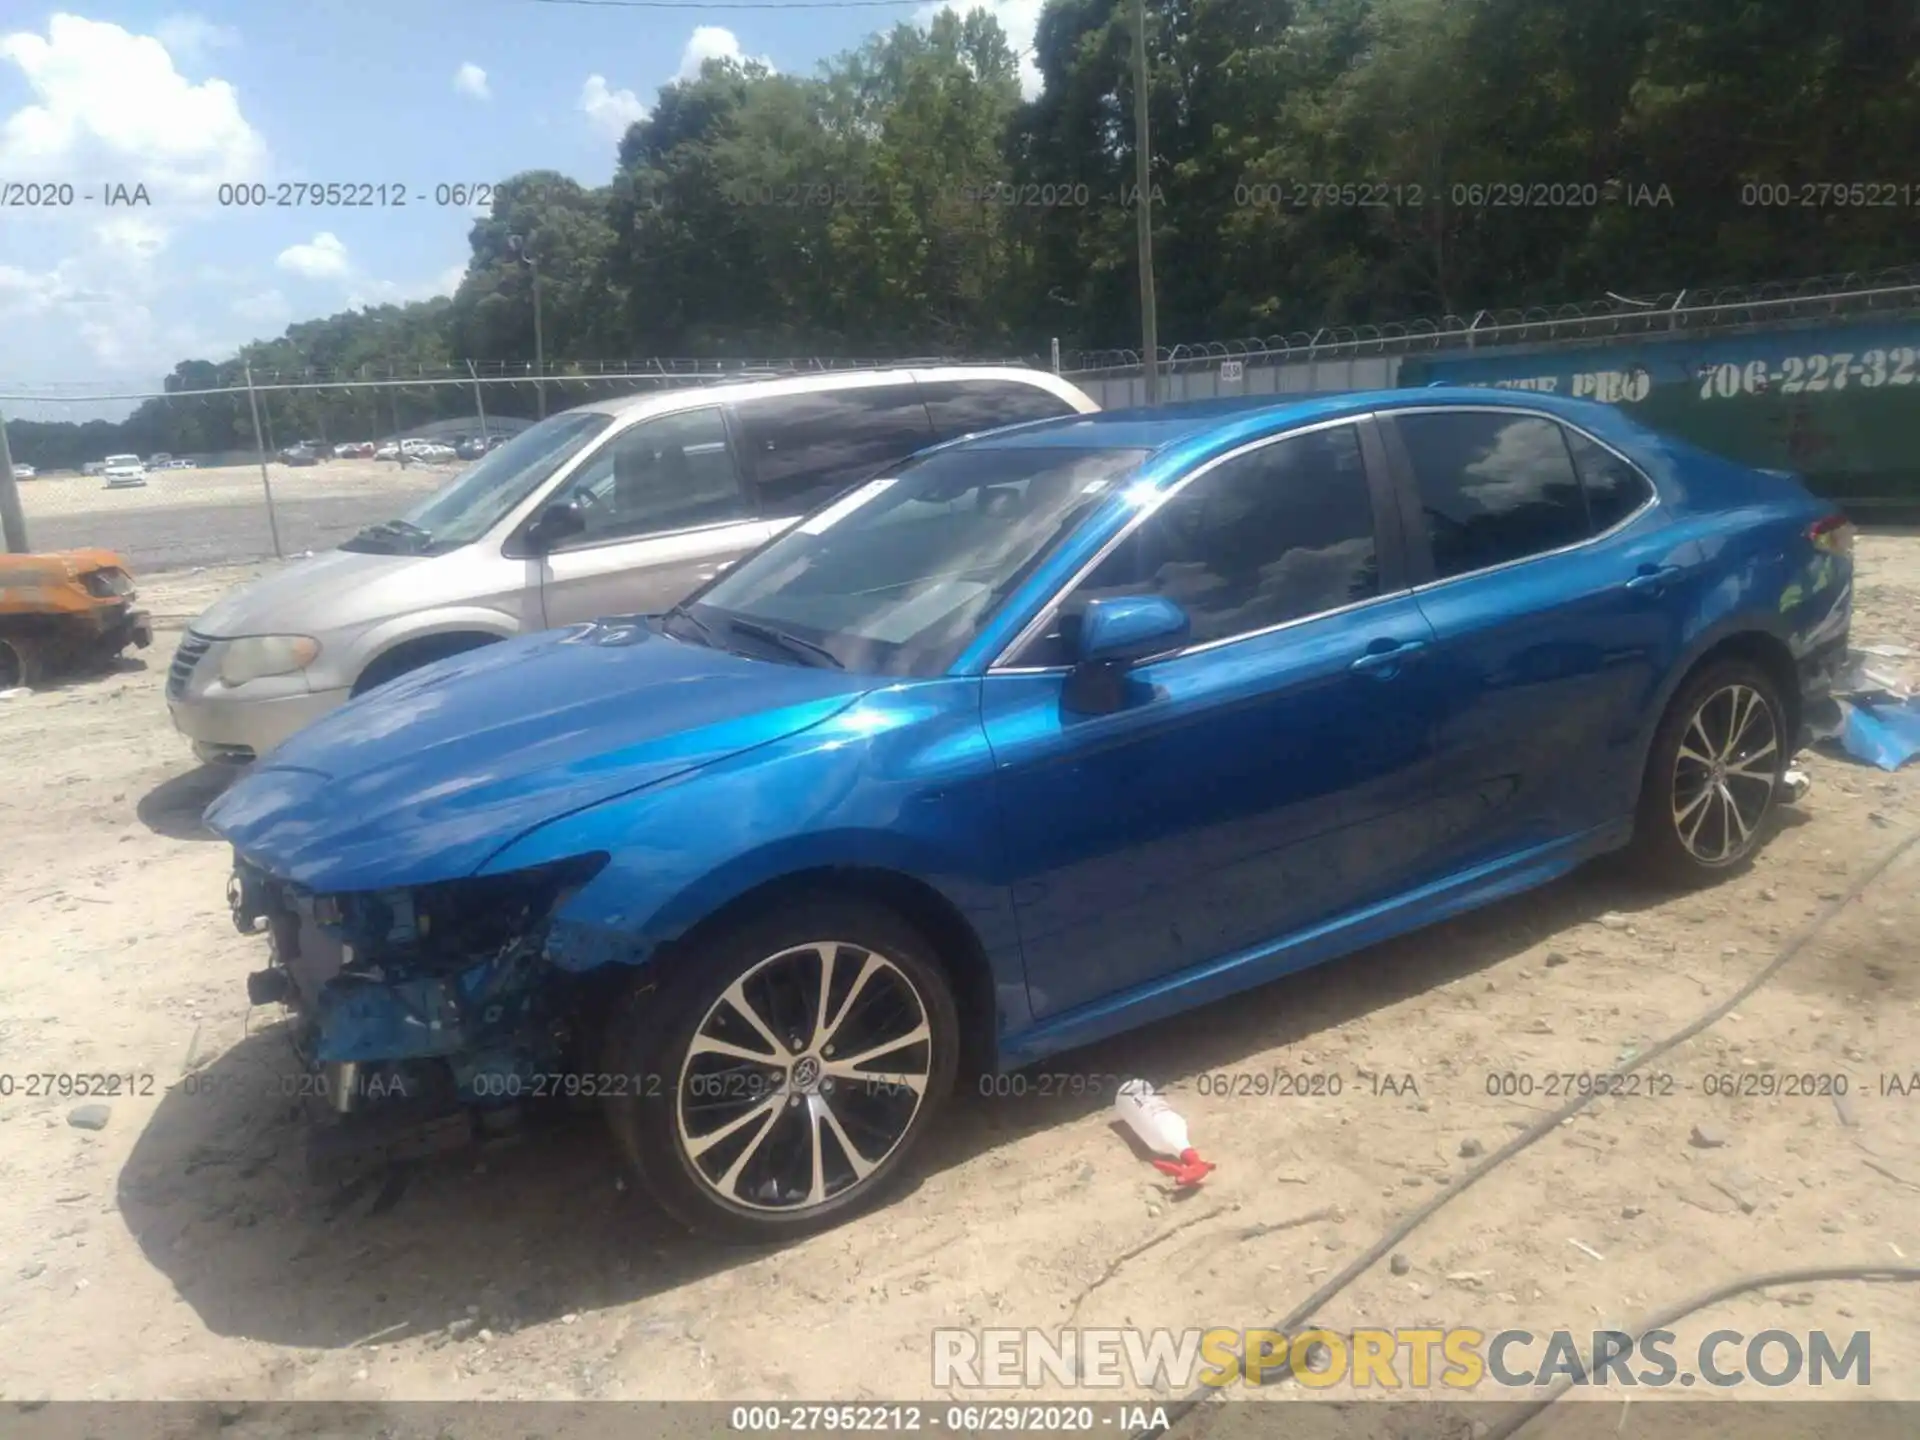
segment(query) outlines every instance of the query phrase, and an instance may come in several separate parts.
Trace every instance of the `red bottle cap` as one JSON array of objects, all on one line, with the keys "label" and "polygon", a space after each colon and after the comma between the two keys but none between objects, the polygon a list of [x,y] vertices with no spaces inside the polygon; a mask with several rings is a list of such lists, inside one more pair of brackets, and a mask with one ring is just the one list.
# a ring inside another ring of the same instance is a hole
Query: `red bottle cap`
[{"label": "red bottle cap", "polygon": [[1156,1158],[1152,1162],[1157,1169],[1174,1178],[1178,1185],[1185,1187],[1197,1185],[1217,1167],[1213,1163],[1202,1160],[1193,1148],[1186,1148],[1177,1161]]}]

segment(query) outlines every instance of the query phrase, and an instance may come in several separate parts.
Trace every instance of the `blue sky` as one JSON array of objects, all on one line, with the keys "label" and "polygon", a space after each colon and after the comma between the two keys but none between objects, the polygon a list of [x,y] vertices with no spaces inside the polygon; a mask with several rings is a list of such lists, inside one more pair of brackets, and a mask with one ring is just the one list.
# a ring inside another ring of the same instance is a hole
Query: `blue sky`
[{"label": "blue sky", "polygon": [[[495,181],[524,168],[552,168],[594,185],[611,177],[618,136],[654,102],[659,87],[711,55],[763,59],[782,72],[803,73],[897,20],[925,21],[937,5],[834,9],[653,9],[498,0],[204,0],[195,7],[99,0],[72,10],[7,4],[0,26],[0,187],[72,185],[71,206],[0,206],[0,393],[82,396],[152,388],[180,358],[225,358],[246,340],[277,335],[288,323],[359,305],[448,293],[467,255],[468,212],[433,204],[436,185]],[[404,184],[406,208],[241,209],[219,204],[223,183]],[[52,420],[117,414],[131,407],[2,401],[8,416]],[[987,0],[1019,48],[1029,44],[1041,0]],[[107,205],[108,187],[145,185],[150,205]]]}]

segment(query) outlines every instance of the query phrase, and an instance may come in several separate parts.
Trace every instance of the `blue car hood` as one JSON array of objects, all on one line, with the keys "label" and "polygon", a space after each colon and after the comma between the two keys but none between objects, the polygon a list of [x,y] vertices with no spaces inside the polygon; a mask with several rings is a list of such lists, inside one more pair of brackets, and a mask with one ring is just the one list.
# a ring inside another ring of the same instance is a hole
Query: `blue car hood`
[{"label": "blue car hood", "polygon": [[603,622],[494,644],[423,668],[347,704],[297,734],[207,808],[206,823],[250,861],[277,876],[322,892],[399,888],[470,875],[500,848],[542,823],[797,732],[832,716],[873,684],[844,672],[759,661],[662,636],[635,622]]}]

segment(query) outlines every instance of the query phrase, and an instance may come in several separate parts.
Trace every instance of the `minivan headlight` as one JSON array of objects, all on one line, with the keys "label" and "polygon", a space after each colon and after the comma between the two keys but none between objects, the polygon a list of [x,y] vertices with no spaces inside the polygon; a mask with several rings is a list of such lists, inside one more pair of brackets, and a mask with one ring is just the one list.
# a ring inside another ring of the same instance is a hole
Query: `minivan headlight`
[{"label": "minivan headlight", "polygon": [[245,637],[229,641],[220,663],[221,682],[229,687],[242,685],[256,679],[298,672],[305,669],[319,655],[320,643],[311,637],[295,635]]}]

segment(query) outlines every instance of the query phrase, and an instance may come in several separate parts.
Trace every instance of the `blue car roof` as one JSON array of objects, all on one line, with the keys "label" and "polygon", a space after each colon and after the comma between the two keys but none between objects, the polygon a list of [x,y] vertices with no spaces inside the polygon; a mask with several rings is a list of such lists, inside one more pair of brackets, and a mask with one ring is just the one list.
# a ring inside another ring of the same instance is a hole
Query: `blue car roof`
[{"label": "blue car roof", "polygon": [[1595,412],[1611,412],[1613,407],[1546,394],[1481,387],[1437,387],[1360,391],[1297,397],[1235,397],[1101,411],[1022,426],[955,444],[969,448],[1139,449],[1160,454],[1177,448],[1191,455],[1322,420],[1379,410],[1442,403],[1504,406],[1540,410],[1591,423]]}]

